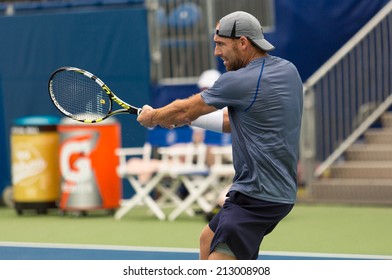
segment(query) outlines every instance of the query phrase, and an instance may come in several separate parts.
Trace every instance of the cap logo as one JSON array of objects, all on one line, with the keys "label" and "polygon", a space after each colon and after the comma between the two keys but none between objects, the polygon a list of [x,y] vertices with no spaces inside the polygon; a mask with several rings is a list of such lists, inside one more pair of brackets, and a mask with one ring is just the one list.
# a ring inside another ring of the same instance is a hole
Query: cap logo
[{"label": "cap logo", "polygon": [[235,38],[236,36],[236,22],[235,20],[233,26],[230,37]]},{"label": "cap logo", "polygon": [[[232,29],[230,35],[222,34],[218,28],[216,31],[216,35],[227,38],[238,38],[240,37],[236,35],[236,21],[234,21]],[[224,33],[226,33],[225,31]]]}]

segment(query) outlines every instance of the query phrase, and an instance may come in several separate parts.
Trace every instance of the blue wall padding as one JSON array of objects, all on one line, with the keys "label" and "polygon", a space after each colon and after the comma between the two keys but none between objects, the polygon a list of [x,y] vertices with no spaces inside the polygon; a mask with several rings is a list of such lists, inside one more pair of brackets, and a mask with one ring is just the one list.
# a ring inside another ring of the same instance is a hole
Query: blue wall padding
[{"label": "blue wall padding", "polygon": [[[88,70],[99,77],[122,99],[136,106],[141,106],[150,102],[149,49],[148,45],[147,16],[146,10],[141,4],[135,7],[118,9],[84,10],[69,12],[48,13],[37,15],[24,15],[8,17],[0,17],[0,124],[0,168],[0,194],[5,185],[10,185],[10,129],[15,119],[26,116],[45,115],[61,116],[50,100],[47,88],[48,79],[53,70],[63,66],[74,66]],[[121,115],[116,119],[121,122],[122,130],[122,141],[124,146],[143,145],[146,135],[146,130],[137,123],[134,115]]]}]

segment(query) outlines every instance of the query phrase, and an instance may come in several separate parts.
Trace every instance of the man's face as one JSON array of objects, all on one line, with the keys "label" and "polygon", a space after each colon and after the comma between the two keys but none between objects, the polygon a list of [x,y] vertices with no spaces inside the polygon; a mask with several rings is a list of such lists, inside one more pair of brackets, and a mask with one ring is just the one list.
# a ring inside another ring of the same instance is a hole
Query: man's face
[{"label": "man's face", "polygon": [[[241,54],[237,44],[238,44],[238,39],[233,39],[229,38],[221,37],[215,34],[214,37],[215,46],[214,55],[221,58],[222,59],[224,64],[227,71],[231,71],[240,69],[242,67],[242,63]],[[219,27],[219,23],[217,27],[218,29]]]}]

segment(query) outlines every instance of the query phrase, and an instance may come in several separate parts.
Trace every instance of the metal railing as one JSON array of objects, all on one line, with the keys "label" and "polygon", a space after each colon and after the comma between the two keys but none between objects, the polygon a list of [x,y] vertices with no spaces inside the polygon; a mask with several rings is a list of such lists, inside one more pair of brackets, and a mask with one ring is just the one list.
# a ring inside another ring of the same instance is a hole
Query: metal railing
[{"label": "metal railing", "polygon": [[304,83],[304,108],[303,125],[301,141],[301,165],[307,186],[315,178],[321,175],[337,160],[341,158],[346,149],[360,137],[392,104],[392,2],[390,1],[348,42]]},{"label": "metal railing", "polygon": [[270,30],[274,25],[274,0],[159,0],[146,0],[147,5],[149,12],[149,16],[151,64],[151,74],[152,80],[162,84],[169,83],[173,84],[184,83],[195,83],[202,72],[207,69],[216,68],[216,60],[213,54],[214,45],[212,40],[216,22],[226,14],[239,10],[250,12],[262,21],[264,31]]}]

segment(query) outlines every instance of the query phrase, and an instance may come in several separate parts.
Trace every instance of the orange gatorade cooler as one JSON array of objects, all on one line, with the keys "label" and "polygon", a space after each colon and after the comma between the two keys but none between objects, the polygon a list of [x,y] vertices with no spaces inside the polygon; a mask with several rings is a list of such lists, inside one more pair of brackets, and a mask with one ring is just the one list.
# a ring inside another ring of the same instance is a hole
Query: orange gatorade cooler
[{"label": "orange gatorade cooler", "polygon": [[85,215],[91,210],[108,209],[111,214],[119,206],[122,188],[121,179],[117,176],[116,169],[119,163],[119,159],[115,154],[115,149],[120,147],[120,125],[112,118],[96,124],[85,124],[76,122],[65,118],[58,127],[60,138],[60,154],[61,196],[59,207],[63,213],[70,211]]},{"label": "orange gatorade cooler", "polygon": [[60,186],[59,163],[58,151],[59,149],[59,136],[57,132],[57,125],[59,119],[48,116],[36,116],[32,117],[26,117],[15,120],[15,124],[11,129],[11,160],[12,172],[13,196],[16,212],[21,215],[24,209],[31,209],[35,210],[40,214],[46,213],[48,208],[57,208],[57,203],[60,196]]}]

